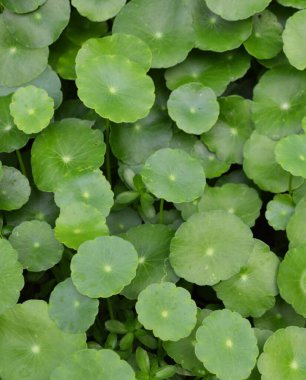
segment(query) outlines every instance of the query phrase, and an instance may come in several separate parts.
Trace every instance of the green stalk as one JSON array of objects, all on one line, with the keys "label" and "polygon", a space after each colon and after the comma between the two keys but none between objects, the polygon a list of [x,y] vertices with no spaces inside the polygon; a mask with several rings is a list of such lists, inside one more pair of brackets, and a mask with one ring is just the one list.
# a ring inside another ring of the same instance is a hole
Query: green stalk
[{"label": "green stalk", "polygon": [[114,311],[113,310],[112,303],[110,298],[107,298],[106,301],[107,301],[107,305],[109,313],[110,319],[113,320],[115,319]]},{"label": "green stalk", "polygon": [[159,223],[162,224],[163,224],[163,220],[164,208],[164,199],[162,199],[160,200],[160,204],[159,219]]},{"label": "green stalk", "polygon": [[25,166],[23,161],[22,156],[19,150],[16,150],[16,154],[19,164],[22,174],[27,177],[27,174]]},{"label": "green stalk", "polygon": [[110,151],[109,134],[110,136],[110,123],[109,119],[105,119],[105,130],[106,156],[106,175],[107,179],[112,186],[111,166]]}]

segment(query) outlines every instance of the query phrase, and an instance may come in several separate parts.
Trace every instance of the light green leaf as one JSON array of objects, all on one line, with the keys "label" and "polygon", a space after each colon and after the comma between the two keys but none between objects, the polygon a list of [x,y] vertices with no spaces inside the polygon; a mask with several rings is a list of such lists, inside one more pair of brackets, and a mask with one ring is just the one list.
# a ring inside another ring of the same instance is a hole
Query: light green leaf
[{"label": "light green leaf", "polygon": [[295,247],[306,244],[306,236],[304,232],[305,228],[306,214],[306,196],[303,196],[296,206],[293,214],[289,220],[286,230],[287,236],[290,243],[290,247]]},{"label": "light green leaf", "polygon": [[99,0],[72,0],[72,4],[78,11],[82,15],[95,22],[107,20],[114,17],[119,12],[126,2],[126,0],[103,0],[102,2]]},{"label": "light green leaf", "polygon": [[277,0],[278,3],[284,6],[288,7],[292,7],[300,9],[306,8],[306,0]]},{"label": "light green leaf", "polygon": [[143,324],[146,329],[153,330],[153,334],[163,340],[177,341],[189,335],[193,329],[196,323],[196,318],[197,310],[195,302],[191,298],[190,294],[185,288],[177,287],[173,283],[163,282],[159,284],[152,284],[148,286],[140,293],[135,307],[137,312],[139,321]]},{"label": "light green leaf", "polygon": [[46,2],[46,0],[27,0],[26,2],[18,0],[2,0],[1,2],[4,7],[12,12],[19,13],[27,13],[31,12],[35,10]]},{"label": "light green leaf", "polygon": [[291,196],[287,194],[277,194],[267,205],[265,216],[270,226],[271,226],[276,230],[285,230],[287,226],[288,222],[290,218],[294,212],[295,206],[293,200]]},{"label": "light green leaf", "polygon": [[120,234],[125,232],[131,228],[135,227],[142,223],[142,220],[137,212],[132,208],[128,207],[121,210],[111,212],[107,218],[107,225],[109,228],[110,234],[113,235]]}]

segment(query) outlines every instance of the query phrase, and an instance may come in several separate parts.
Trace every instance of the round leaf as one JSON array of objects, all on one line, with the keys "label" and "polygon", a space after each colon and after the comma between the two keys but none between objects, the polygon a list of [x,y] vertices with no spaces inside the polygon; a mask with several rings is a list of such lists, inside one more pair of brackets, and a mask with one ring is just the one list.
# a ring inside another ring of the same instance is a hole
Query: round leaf
[{"label": "round leaf", "polygon": [[36,137],[32,147],[32,168],[34,180],[39,189],[45,191],[54,191],[63,180],[96,169],[102,165],[105,151],[105,146],[102,133],[98,130],[94,130],[90,129],[90,122],[73,119],[64,119],[64,120],[54,123]]},{"label": "round leaf", "polygon": [[46,69],[48,61],[48,55],[49,51],[47,47],[43,48],[30,49],[16,41],[16,39],[9,32],[3,22],[3,15],[0,16],[0,55],[5,58],[0,61],[0,84],[12,87],[20,85],[29,82],[38,76]]},{"label": "round leaf", "polygon": [[55,232],[56,238],[68,247],[76,249],[84,242],[88,240],[94,239],[99,236],[108,235],[108,229],[106,225],[105,217],[94,206],[79,202],[71,203],[61,208],[60,215],[56,221]]},{"label": "round leaf", "polygon": [[264,314],[267,310],[272,308],[275,302],[275,297],[278,292],[276,281],[276,277],[279,263],[279,259],[275,254],[271,252],[268,246],[259,240],[255,240],[255,244],[251,254],[247,263],[241,268],[240,272],[229,279],[218,284],[213,288],[216,290],[218,298],[222,300],[226,308],[239,312],[243,316],[249,316],[258,317]]},{"label": "round leaf", "polygon": [[292,249],[287,252],[284,259],[280,265],[277,281],[280,292],[281,297],[288,303],[292,305],[296,312],[306,317],[306,248],[305,244],[300,246]]},{"label": "round leaf", "polygon": [[306,8],[306,0],[277,0],[278,3],[284,6],[288,7],[292,7],[300,9]]},{"label": "round leaf", "polygon": [[79,292],[92,298],[97,298],[101,297],[106,298],[119,293],[124,287],[130,283],[135,276],[138,263],[138,256],[136,251],[132,244],[116,236],[106,236],[97,238],[91,241],[87,241],[80,246],[76,255],[74,255],[71,262],[72,280],[74,284]]},{"label": "round leaf", "polygon": [[106,55],[98,61],[91,59],[85,64],[77,64],[76,68],[77,76],[76,83],[78,87],[78,94],[80,98],[87,107],[92,108],[101,116],[117,123],[122,122],[133,122],[146,116],[149,112],[154,102],[154,85],[152,79],[145,74],[145,70],[138,64],[123,56],[119,55]]},{"label": "round leaf", "polygon": [[188,53],[193,47],[193,38],[192,17],[184,1],[182,0],[167,0],[167,4],[162,0],[154,0],[154,3],[150,0],[132,0],[124,7],[115,19],[113,30],[114,33],[125,33],[135,35],[142,39],[147,43],[151,50],[153,55],[152,68],[168,67],[173,66],[185,59]]},{"label": "round leaf", "polygon": [[63,247],[55,238],[54,233],[49,224],[45,222],[33,220],[34,221],[26,221],[22,223],[15,228],[10,236],[9,241],[18,253],[18,257],[24,268],[30,271],[38,272],[51,268],[61,260],[63,251]]},{"label": "round leaf", "polygon": [[163,340],[177,341],[189,335],[196,324],[196,318],[197,310],[195,302],[191,298],[190,294],[185,288],[177,287],[173,283],[163,282],[162,283],[149,285],[140,293],[136,305],[136,309],[140,323],[142,323],[146,329],[153,330],[153,334]]},{"label": "round leaf", "polygon": [[294,247],[306,244],[306,237],[304,232],[305,228],[306,214],[306,197],[304,196],[295,207],[295,210],[289,221],[287,225],[286,231],[290,244],[290,246]]},{"label": "round leaf", "polygon": [[18,170],[13,167],[9,167],[2,165],[2,175],[0,179],[0,210],[5,210],[7,211],[19,209],[29,200],[31,190],[28,179]]},{"label": "round leaf", "polygon": [[48,126],[54,112],[54,103],[53,99],[49,97],[47,92],[44,90],[31,85],[26,87],[19,88],[14,94],[10,105],[10,112],[18,129],[27,134],[37,133]]},{"label": "round leaf", "polygon": [[202,167],[200,163],[183,150],[166,148],[157,151],[148,158],[141,172],[141,175],[144,182],[149,191],[159,198],[172,202],[180,203],[185,202],[189,202],[194,200],[202,195],[205,185],[205,175]]},{"label": "round leaf", "polygon": [[285,230],[287,226],[288,222],[294,211],[295,207],[294,203],[290,195],[286,194],[277,194],[267,205],[265,216],[270,226],[274,227],[274,230]]},{"label": "round leaf", "polygon": [[193,215],[184,223],[180,226],[171,242],[170,253],[170,262],[177,275],[192,283],[200,285],[213,285],[222,280],[226,280],[239,272],[242,267],[246,264],[252,251],[254,244],[250,228],[242,222],[240,218],[225,211],[216,211],[202,212]]},{"label": "round leaf", "polygon": [[34,12],[23,14],[18,14],[7,11],[3,11],[3,19],[5,26],[11,35],[13,35],[15,40],[23,46],[31,48],[42,48],[48,46],[58,39],[61,33],[68,24],[70,16],[70,5],[68,0],[48,0]]},{"label": "round leaf", "polygon": [[0,271],[0,315],[7,309],[15,305],[18,301],[20,294],[20,290],[24,287],[23,269],[17,258],[17,253],[12,247],[8,241],[4,239],[0,239],[0,260],[1,264]]},{"label": "round leaf", "polygon": [[81,294],[77,291],[70,278],[56,285],[50,296],[49,305],[49,316],[57,325],[62,330],[71,333],[85,332],[94,322],[95,318],[98,313],[99,301],[95,299],[92,299]]},{"label": "round leaf", "polygon": [[48,312],[48,306],[46,302],[39,300],[30,300],[9,309],[1,316],[0,329],[0,374],[3,379],[18,380],[49,380],[51,372],[56,367],[71,354],[86,347],[86,339],[85,334],[71,334],[61,331],[49,317]]},{"label": "round leaf", "polygon": [[57,368],[51,374],[50,380],[62,380],[73,379],[77,380],[90,379],[107,379],[107,378],[115,380],[135,380],[135,376],[134,372],[130,366],[126,361],[120,359],[119,355],[113,351],[106,349],[97,350],[87,349],[74,353]]},{"label": "round leaf", "polygon": [[219,105],[217,101],[216,96],[212,89],[204,86],[200,83],[189,83],[179,87],[171,93],[167,104],[169,115],[176,123],[179,129],[191,134],[201,134],[211,129],[218,119],[219,113]]},{"label": "round leaf", "polygon": [[283,39],[284,45],[283,49],[291,65],[300,70],[304,70],[306,67],[306,48],[304,48],[304,37],[306,30],[305,26],[306,22],[306,10],[302,10],[297,12],[287,20],[285,28],[283,35]]},{"label": "round leaf", "polygon": [[25,2],[18,0],[2,0],[1,2],[4,7],[12,12],[19,13],[27,13],[31,12],[35,10],[46,2],[46,0],[28,0]]},{"label": "round leaf", "polygon": [[82,15],[95,22],[108,20],[108,19],[112,18],[119,12],[126,2],[126,0],[105,0],[101,2],[100,0],[72,0],[72,4],[78,11]]},{"label": "round leaf", "polygon": [[233,21],[237,20],[246,19],[253,15],[262,11],[267,7],[272,0],[250,0],[242,2],[239,0],[230,0],[232,1],[224,0],[205,0],[208,7],[215,13],[219,15],[226,20]]},{"label": "round leaf", "polygon": [[256,363],[256,359],[258,355],[257,341],[254,333],[248,320],[241,317],[238,313],[227,310],[218,310],[211,313],[203,320],[202,325],[198,330],[196,336],[195,352],[197,356],[203,363],[206,368],[211,372],[217,375],[220,380],[228,380],[233,379],[238,380],[247,378],[250,374]]},{"label": "round leaf", "polygon": [[258,362],[258,368],[261,374],[261,380],[267,380],[275,379],[282,380],[300,380],[304,379],[306,375],[306,371],[305,367],[306,363],[305,342],[306,336],[306,329],[291,326],[285,329],[281,329],[274,333],[267,341],[264,346],[264,351],[260,356]]}]

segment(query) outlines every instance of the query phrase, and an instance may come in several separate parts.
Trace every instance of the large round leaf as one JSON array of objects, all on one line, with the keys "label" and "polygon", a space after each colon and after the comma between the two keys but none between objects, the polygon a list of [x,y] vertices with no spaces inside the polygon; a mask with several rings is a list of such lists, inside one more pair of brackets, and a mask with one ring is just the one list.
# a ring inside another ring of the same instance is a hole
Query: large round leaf
[{"label": "large round leaf", "polygon": [[23,270],[21,265],[18,260],[17,253],[12,247],[8,241],[4,239],[0,239],[0,260],[1,264],[0,269],[0,315],[7,309],[15,305],[18,301],[20,295],[20,291],[24,285],[24,279],[22,274]]},{"label": "large round leaf", "polygon": [[2,58],[0,62],[0,81],[1,85],[11,86],[17,86],[29,82],[39,75],[46,69],[48,61],[48,55],[49,51],[47,47],[43,48],[31,49],[17,42],[15,38],[7,30],[4,24],[2,14],[0,20],[0,54]]},{"label": "large round leaf", "polygon": [[108,230],[106,223],[105,216],[96,208],[88,204],[80,202],[74,202],[66,205],[61,208],[60,214],[56,222],[55,232],[56,238],[68,247],[76,249],[84,242],[88,240],[94,239],[99,236],[108,235]]},{"label": "large round leaf", "polygon": [[233,21],[237,20],[246,19],[251,16],[264,10],[269,4],[273,0],[249,0],[242,2],[239,0],[205,0],[208,7],[215,13],[219,15],[226,20]]},{"label": "large round leaf", "polygon": [[152,79],[145,74],[145,70],[140,65],[121,55],[106,55],[100,60],[91,59],[85,63],[76,66],[77,78],[76,83],[78,87],[78,93],[80,98],[87,107],[92,108],[101,116],[115,122],[133,122],[146,116],[149,112],[154,102],[154,85]]},{"label": "large round leaf", "polygon": [[284,259],[280,265],[277,281],[281,296],[286,302],[292,305],[296,312],[306,317],[306,245],[302,245],[288,251]]},{"label": "large round leaf", "polygon": [[26,134],[19,130],[14,123],[10,111],[9,106],[11,102],[11,96],[1,96],[0,99],[0,152],[4,152],[9,153],[22,147],[26,144],[29,138]]},{"label": "large round leaf", "polygon": [[188,53],[193,48],[193,38],[192,17],[184,1],[182,0],[167,0],[167,4],[162,0],[132,0],[123,8],[115,20],[113,28],[113,32],[118,33],[125,33],[135,35],[142,39],[148,44],[152,51],[153,58],[152,67],[156,68],[173,66],[185,59]]},{"label": "large round leaf", "polygon": [[55,238],[54,233],[49,224],[45,222],[33,220],[34,221],[26,221],[22,223],[15,228],[10,236],[9,241],[18,253],[18,257],[24,268],[30,271],[38,272],[51,268],[61,260],[63,251],[63,247]]},{"label": "large round leaf", "polygon": [[71,334],[61,331],[49,317],[48,312],[48,306],[46,302],[39,300],[30,300],[19,304],[7,310],[0,318],[0,374],[3,379],[18,380],[49,380],[51,372],[64,360],[72,353],[86,348],[86,338],[85,334]]},{"label": "large round leaf", "polygon": [[278,292],[276,281],[276,277],[279,263],[279,259],[275,254],[271,252],[268,246],[259,240],[255,240],[255,244],[251,254],[247,263],[241,268],[240,272],[229,279],[218,284],[213,288],[216,290],[218,298],[221,299],[227,308],[238,312],[245,317],[249,316],[258,317],[264,314],[267,310],[272,308],[275,302],[275,297]]},{"label": "large round leaf", "polygon": [[306,8],[306,0],[277,0],[278,3],[284,6],[297,8],[300,9]]},{"label": "large round leaf", "polygon": [[107,217],[113,204],[113,195],[110,185],[99,169],[88,173],[82,173],[70,179],[68,179],[62,182],[55,193],[55,201],[58,206],[62,208],[76,202],[82,202],[95,208],[105,217]]},{"label": "large round leaf", "polygon": [[15,210],[20,208],[28,201],[30,196],[31,190],[28,179],[18,170],[13,167],[9,167],[2,165],[2,175],[0,178],[0,210],[7,210],[5,211]]},{"label": "large round leaf", "polygon": [[246,264],[252,251],[254,244],[250,228],[242,222],[240,218],[225,211],[217,210],[218,211],[201,212],[193,215],[184,223],[180,226],[171,242],[170,253],[170,262],[177,275],[192,283],[200,285],[213,285],[222,280],[226,280],[239,272],[242,267]]},{"label": "large round leaf", "polygon": [[18,0],[2,0],[1,2],[4,7],[12,12],[17,13],[27,13],[31,12],[35,10],[46,2],[46,0],[27,0],[26,2]]},{"label": "large round leaf", "polygon": [[72,0],[72,4],[78,11],[82,15],[95,22],[108,20],[108,19],[112,18],[119,12],[126,2],[126,0],[102,0],[104,1],[96,0]]},{"label": "large round leaf", "polygon": [[205,174],[200,162],[181,149],[175,149],[165,148],[157,151],[148,158],[141,172],[141,175],[144,182],[149,191],[159,198],[172,202],[180,203],[185,202],[189,202],[194,200],[202,195],[205,185]]},{"label": "large round leaf", "polygon": [[306,236],[304,232],[305,228],[306,216],[306,197],[304,196],[299,202],[296,206],[293,214],[289,220],[286,230],[289,241],[291,247],[295,247],[306,244]]},{"label": "large round leaf", "polygon": [[285,230],[290,219],[295,209],[295,205],[291,196],[287,194],[277,194],[269,203],[268,201],[267,208],[265,214],[268,224],[274,228],[274,230]]},{"label": "large round leaf", "polygon": [[253,130],[253,125],[251,119],[251,102],[239,96],[227,96],[219,99],[220,107],[220,114],[219,119],[210,131],[204,133],[201,137],[210,150],[216,153],[217,157],[223,161],[230,163],[242,163],[243,149],[245,143],[250,136]]},{"label": "large round leaf", "polygon": [[124,287],[130,283],[135,276],[138,263],[138,256],[136,251],[132,244],[116,236],[106,236],[97,238],[95,240],[87,241],[80,246],[77,253],[73,258],[71,262],[72,280],[74,284],[79,292],[92,298],[97,298],[101,297],[106,298],[119,293]]},{"label": "large round leaf", "polygon": [[138,266],[135,278],[134,278],[130,284],[125,287],[121,293],[126,297],[130,299],[136,299],[139,293],[150,284],[159,282],[163,279],[169,282],[175,282],[177,279],[168,261],[170,242],[174,233],[170,228],[164,225],[145,224],[129,229],[122,237],[133,244],[138,254]]},{"label": "large round leaf", "polygon": [[70,278],[56,285],[50,296],[49,303],[49,316],[57,325],[62,330],[71,333],[85,332],[94,322],[95,318],[98,313],[99,304],[98,300],[90,298],[81,294],[77,291]]},{"label": "large round leaf", "polygon": [[252,109],[253,116],[252,117],[258,132],[269,137],[277,140],[282,137],[301,131],[301,119],[305,116],[306,108],[306,72],[300,72],[289,66],[280,66],[266,72],[260,79],[254,90],[254,101]]},{"label": "large round leaf", "polygon": [[290,181],[293,188],[297,188],[303,181],[303,179],[298,177],[293,177],[292,182],[290,178],[291,175],[278,164],[275,159],[275,147],[277,143],[268,137],[260,134],[256,131],[254,131],[249,139],[246,143],[244,149],[244,154],[243,169],[248,178],[252,179],[262,190],[269,191],[275,193],[284,192],[288,190],[290,186]]},{"label": "large round leaf", "polygon": [[201,199],[198,206],[199,211],[225,210],[231,214],[234,214],[241,218],[243,222],[251,227],[254,226],[256,220],[259,216],[262,203],[258,195],[257,191],[244,184],[239,184],[229,183],[222,186],[209,187],[207,186]]},{"label": "large round leaf", "polygon": [[39,189],[45,191],[54,191],[64,179],[75,176],[81,173],[88,172],[98,168],[102,165],[105,151],[105,146],[102,133],[98,130],[94,130],[90,129],[90,122],[73,119],[65,119],[60,122],[54,123],[39,135],[35,140],[32,147],[32,168],[34,180]]},{"label": "large round leaf", "polygon": [[136,305],[136,309],[139,321],[143,324],[146,329],[153,330],[153,334],[163,340],[177,341],[189,335],[193,329],[196,323],[196,318],[197,310],[195,302],[191,298],[190,294],[185,288],[177,287],[173,283],[163,282],[162,283],[149,285],[139,294]]},{"label": "large round leaf", "polygon": [[304,46],[304,37],[306,30],[306,10],[302,10],[297,12],[287,20],[285,28],[283,35],[284,47],[284,51],[291,65],[300,70],[304,70],[306,67],[306,49]]},{"label": "large round leaf", "polygon": [[26,87],[19,88],[14,94],[10,105],[10,112],[18,129],[27,134],[37,133],[48,126],[53,115],[54,111],[54,103],[53,99],[49,97],[47,91],[45,90],[31,85]]},{"label": "large round leaf", "polygon": [[48,0],[34,12],[23,14],[18,14],[7,11],[4,11],[3,18],[4,23],[10,34],[13,35],[15,40],[22,45],[31,48],[42,48],[51,44],[56,40],[67,25],[70,17],[70,4],[68,0]]},{"label": "large round leaf", "polygon": [[252,20],[250,19],[234,22],[230,22],[225,20],[218,15],[212,12],[207,6],[204,0],[193,0],[188,2],[188,4],[191,8],[193,19],[193,24],[195,32],[195,46],[202,50],[209,50],[219,52],[223,52],[237,48],[250,36],[252,29]]},{"label": "large round leaf", "polygon": [[264,346],[264,351],[260,356],[258,362],[258,368],[261,374],[261,380],[267,380],[275,379],[282,380],[301,380],[305,378],[306,374],[306,354],[305,349],[306,329],[290,326],[290,327],[276,331],[267,341]]},{"label": "large round leaf", "polygon": [[203,86],[201,83],[194,82],[183,85],[179,87],[171,93],[167,104],[169,115],[176,123],[179,129],[191,134],[201,134],[208,131],[217,121],[219,114],[219,105],[214,92],[211,88]]},{"label": "large round leaf", "polygon": [[136,380],[135,375],[133,370],[127,362],[120,359],[119,355],[113,351],[106,349],[97,350],[87,349],[74,353],[57,368],[51,374],[50,380],[66,380],[70,379],[79,380],[89,379],[87,380],[96,379],[129,380]]},{"label": "large round leaf", "polygon": [[203,363],[205,367],[211,372],[217,375],[220,380],[232,380],[230,379],[241,380],[246,379],[250,374],[256,363],[256,359],[258,355],[257,341],[254,332],[251,327],[250,322],[246,319],[242,318],[240,314],[226,310],[218,310],[211,313],[203,320],[202,325],[198,330],[196,336],[195,352],[197,356]]}]

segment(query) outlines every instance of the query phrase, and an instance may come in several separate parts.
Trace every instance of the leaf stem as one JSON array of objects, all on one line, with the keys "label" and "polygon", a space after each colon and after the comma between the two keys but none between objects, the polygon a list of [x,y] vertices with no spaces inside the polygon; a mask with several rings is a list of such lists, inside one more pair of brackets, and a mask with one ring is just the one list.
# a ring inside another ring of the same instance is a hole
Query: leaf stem
[{"label": "leaf stem", "polygon": [[163,224],[164,204],[164,199],[161,199],[160,202],[159,218],[159,223],[162,224]]},{"label": "leaf stem", "polygon": [[16,150],[16,154],[19,164],[22,174],[27,177],[27,174],[25,166],[23,160],[22,156],[19,150]]},{"label": "leaf stem", "polygon": [[113,320],[115,319],[114,311],[113,310],[112,303],[110,298],[107,298],[106,301],[107,301],[107,305],[109,313],[110,319]]},{"label": "leaf stem", "polygon": [[109,134],[110,136],[110,121],[109,119],[105,119],[105,130],[106,156],[106,175],[107,179],[112,186],[111,166],[110,151]]}]

